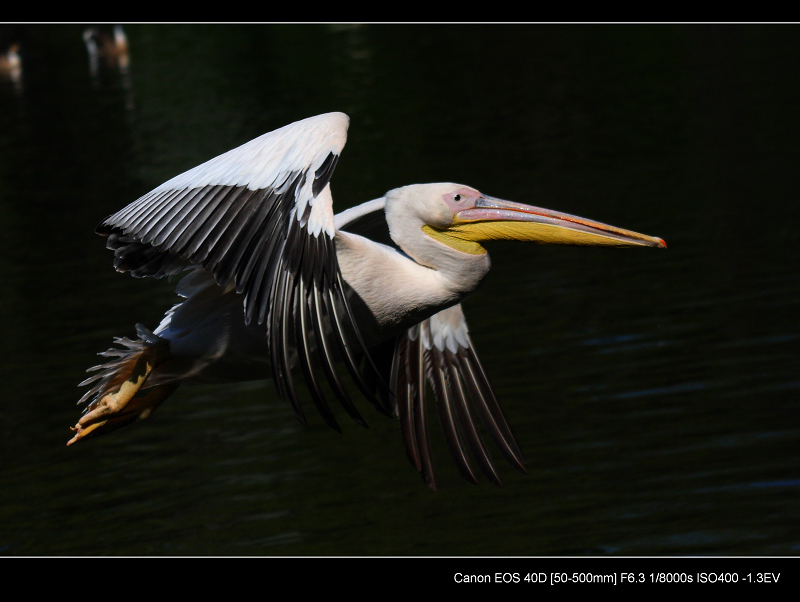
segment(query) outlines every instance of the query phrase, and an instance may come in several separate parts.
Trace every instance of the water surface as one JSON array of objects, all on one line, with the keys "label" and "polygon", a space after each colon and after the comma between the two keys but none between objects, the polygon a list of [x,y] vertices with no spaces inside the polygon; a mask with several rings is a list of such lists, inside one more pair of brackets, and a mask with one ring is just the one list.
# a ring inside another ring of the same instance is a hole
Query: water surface
[{"label": "water surface", "polygon": [[[18,555],[796,555],[800,549],[800,376],[798,372],[798,122],[800,39],[797,27],[577,26],[127,26],[132,58],[127,71],[103,65],[92,75],[78,25],[0,28],[0,42],[22,44],[23,76],[19,84],[0,80],[1,335],[0,553]],[[148,421],[66,449],[85,371],[116,336],[132,336],[136,321],[154,328],[175,299],[172,282],[134,279],[116,272],[95,227],[100,220],[185,169],[291,121],[336,109],[352,117],[348,142],[331,183],[337,210],[374,198],[399,185],[432,181],[461,181],[494,196],[574,213],[666,239],[667,251],[549,247],[507,243],[490,246],[493,268],[482,288],[464,304],[474,342],[528,460],[527,477],[501,464],[504,489],[462,481],[435,430],[434,446],[441,491],[428,491],[404,455],[397,423],[360,406],[369,430],[341,419],[343,436],[329,430],[316,415],[304,429],[268,382],[182,388]]]}]

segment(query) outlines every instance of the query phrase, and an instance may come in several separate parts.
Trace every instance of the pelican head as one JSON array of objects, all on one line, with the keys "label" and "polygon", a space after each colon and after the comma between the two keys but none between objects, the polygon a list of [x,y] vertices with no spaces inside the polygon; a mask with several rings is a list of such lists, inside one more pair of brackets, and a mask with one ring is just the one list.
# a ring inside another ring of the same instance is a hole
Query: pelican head
[{"label": "pelican head", "polygon": [[566,213],[499,199],[484,194],[473,188],[455,183],[440,183],[408,186],[388,192],[386,206],[387,220],[394,231],[399,233],[401,223],[406,231],[411,222],[429,237],[458,251],[475,255],[485,254],[486,250],[480,243],[491,240],[517,240],[546,244],[597,245],[622,247],[637,246],[665,248],[666,244],[662,239],[619,228]]}]

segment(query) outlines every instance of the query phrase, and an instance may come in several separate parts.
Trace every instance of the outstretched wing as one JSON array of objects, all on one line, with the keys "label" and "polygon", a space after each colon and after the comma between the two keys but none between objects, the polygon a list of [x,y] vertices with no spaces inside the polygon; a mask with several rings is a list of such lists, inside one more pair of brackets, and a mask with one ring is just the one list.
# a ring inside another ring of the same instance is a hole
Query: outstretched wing
[{"label": "outstretched wing", "polygon": [[526,473],[523,455],[508,425],[478,358],[469,334],[460,304],[442,311],[408,330],[396,340],[390,383],[396,401],[401,430],[408,457],[431,488],[437,489],[431,456],[425,406],[426,379],[430,384],[435,396],[437,412],[448,448],[462,476],[477,484],[477,477],[470,462],[468,450],[486,476],[499,487],[502,483],[489,453],[480,436],[474,414],[476,412],[487,431],[509,463],[522,472]]},{"label": "outstretched wing", "polygon": [[[391,373],[389,380],[405,446],[408,457],[431,488],[437,489],[429,441],[429,431],[426,415],[426,390],[429,384],[434,395],[437,414],[450,452],[463,476],[474,483],[478,480],[470,461],[470,454],[488,478],[500,487],[502,483],[488,451],[481,438],[475,412],[502,453],[514,467],[525,473],[524,459],[475,351],[461,306],[457,304],[438,313],[396,337],[393,347],[381,346]],[[376,199],[335,215],[336,227],[389,245],[393,245],[384,216],[385,199]]]},{"label": "outstretched wing", "polygon": [[344,113],[330,113],[299,121],[264,135],[173,178],[106,219],[96,228],[99,234],[108,236],[107,247],[114,250],[116,270],[129,271],[135,276],[162,276],[176,273],[194,264],[212,273],[220,287],[234,286],[244,297],[245,322],[265,324],[273,379],[281,395],[289,401],[302,422],[306,420],[291,378],[290,349],[295,348],[311,396],[326,421],[336,430],[340,430],[326,402],[313,367],[320,365],[333,392],[353,419],[364,424],[333,367],[337,350],[360,389],[380,409],[386,411],[366,385],[358,363],[358,354],[350,341],[355,337],[364,355],[370,360],[350,311],[334,247],[335,230],[329,181],[346,141],[349,119]]}]

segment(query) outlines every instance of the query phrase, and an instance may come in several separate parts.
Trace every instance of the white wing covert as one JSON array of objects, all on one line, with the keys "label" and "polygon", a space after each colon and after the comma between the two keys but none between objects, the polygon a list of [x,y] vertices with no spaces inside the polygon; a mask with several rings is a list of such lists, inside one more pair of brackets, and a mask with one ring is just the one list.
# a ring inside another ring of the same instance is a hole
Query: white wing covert
[{"label": "white wing covert", "polygon": [[329,181],[345,143],[349,118],[342,113],[331,113],[299,121],[264,135],[173,178],[106,219],[97,227],[97,234],[108,236],[107,247],[115,251],[114,267],[138,277],[172,275],[193,264],[213,273],[219,287],[235,286],[237,292],[244,295],[244,321],[265,325],[273,379],[282,397],[289,401],[302,422],[306,421],[291,378],[290,347],[296,347],[300,366],[313,399],[325,421],[336,430],[340,429],[324,398],[314,367],[320,364],[331,389],[348,413],[360,424],[364,423],[333,367],[337,350],[358,387],[381,412],[387,412],[365,382],[359,366],[360,355],[349,341],[355,337],[366,360],[365,371],[375,370],[351,313],[334,247],[335,230]]}]

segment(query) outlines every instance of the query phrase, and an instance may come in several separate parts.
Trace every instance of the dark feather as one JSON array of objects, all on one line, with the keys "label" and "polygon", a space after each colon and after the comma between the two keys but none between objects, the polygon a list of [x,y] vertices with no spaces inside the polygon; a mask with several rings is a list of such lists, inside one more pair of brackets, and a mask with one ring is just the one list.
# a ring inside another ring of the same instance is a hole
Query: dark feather
[{"label": "dark feather", "polygon": [[[306,421],[292,378],[293,358],[290,350],[297,350],[297,364],[321,413],[332,427],[339,428],[325,401],[317,371],[321,373],[349,415],[364,424],[336,372],[334,351],[336,347],[357,387],[384,413],[388,413],[365,384],[365,374],[372,372],[371,380],[380,381],[349,307],[332,239],[325,231],[313,236],[306,229],[315,198],[326,188],[339,158],[332,151],[312,174],[305,171],[285,172],[267,187],[254,191],[244,186],[210,185],[187,189],[155,191],[138,199],[100,224],[96,232],[109,237],[108,247],[115,251],[115,268],[141,276],[160,276],[172,274],[194,263],[212,273],[220,287],[233,281],[243,299],[245,323],[265,324],[273,379],[281,396],[290,402],[301,421]],[[303,199],[303,214],[297,215],[299,196],[308,177],[313,177],[311,198]],[[363,369],[358,362],[362,357],[367,357]]]},{"label": "dark feather", "polygon": [[295,315],[299,315],[299,320],[295,320],[295,338],[298,344],[299,362],[313,400],[325,422],[336,431],[341,432],[341,428],[332,413],[322,392],[315,376],[310,351],[311,346],[308,339],[311,328],[308,315],[307,299],[303,279],[299,279],[294,291]]},{"label": "dark feather", "polygon": [[408,458],[432,489],[437,488],[426,427],[425,392],[427,384],[431,386],[436,400],[438,417],[447,446],[461,474],[473,483],[478,481],[470,462],[470,457],[475,460],[483,473],[497,486],[502,486],[502,481],[479,432],[472,413],[474,408],[484,426],[503,454],[512,466],[525,473],[523,456],[508,425],[467,335],[468,347],[459,345],[456,352],[433,345],[427,350],[423,344],[426,334],[430,336],[431,320],[426,320],[396,338],[389,380],[397,404],[396,409]]},{"label": "dark feather", "polygon": [[440,355],[435,352],[426,354],[426,368],[437,402],[437,409],[440,423],[445,437],[445,441],[452,457],[463,477],[477,485],[478,481],[471,467],[460,434],[454,411],[454,405],[448,380],[448,376],[441,361]]},{"label": "dark feather", "polygon": [[330,180],[330,179],[338,161],[339,156],[333,153],[329,153],[322,165],[315,171],[315,180],[312,187],[312,191],[315,198],[323,190]]},{"label": "dark feather", "polygon": [[[409,335],[414,329],[397,338],[391,379],[401,431],[409,459],[420,473],[424,480],[433,490],[437,489],[427,427],[425,401],[425,373],[423,349],[419,335],[413,339]],[[418,333],[419,326],[415,327]]]},{"label": "dark feather", "polygon": [[454,402],[458,422],[471,450],[472,455],[476,460],[484,474],[496,485],[502,487],[502,483],[494,465],[478,433],[467,403],[467,397],[463,388],[457,366],[457,361],[451,351],[447,350],[443,352],[436,350],[435,354],[441,354],[440,360],[449,375],[448,381],[451,388],[451,398]]}]

